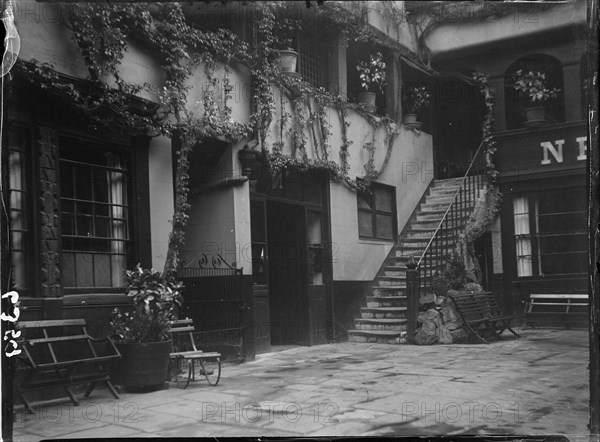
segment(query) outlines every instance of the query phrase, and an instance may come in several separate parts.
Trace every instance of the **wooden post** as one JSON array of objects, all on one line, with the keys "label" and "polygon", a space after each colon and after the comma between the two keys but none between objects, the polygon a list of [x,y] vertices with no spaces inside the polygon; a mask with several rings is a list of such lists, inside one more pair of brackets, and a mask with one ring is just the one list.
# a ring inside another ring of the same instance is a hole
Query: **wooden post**
[{"label": "wooden post", "polygon": [[420,297],[419,288],[419,271],[417,268],[417,264],[412,256],[407,264],[406,278],[407,284],[406,292],[407,298],[406,324],[407,334],[407,344],[415,344],[415,337],[417,325],[417,318],[419,307],[419,301]]}]

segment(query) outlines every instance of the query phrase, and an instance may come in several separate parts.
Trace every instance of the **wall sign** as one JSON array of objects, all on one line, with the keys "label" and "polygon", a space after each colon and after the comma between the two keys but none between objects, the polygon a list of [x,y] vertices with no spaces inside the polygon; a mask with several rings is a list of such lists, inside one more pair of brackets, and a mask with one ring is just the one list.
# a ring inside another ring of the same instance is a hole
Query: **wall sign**
[{"label": "wall sign", "polygon": [[494,156],[494,160],[500,173],[499,181],[517,181],[527,179],[541,178],[554,175],[561,176],[579,174],[586,169],[588,144],[587,139],[587,126],[584,122],[558,124],[534,130],[523,130],[509,131],[496,134],[498,149]]},{"label": "wall sign", "polygon": [[[563,163],[563,147],[565,143],[565,139],[560,139],[553,142],[549,141],[543,141],[539,144],[543,151],[541,163],[543,165],[552,164],[551,155],[557,163]],[[576,161],[587,160],[587,137],[577,137],[575,140],[577,149],[569,149],[569,154],[576,154]]]}]

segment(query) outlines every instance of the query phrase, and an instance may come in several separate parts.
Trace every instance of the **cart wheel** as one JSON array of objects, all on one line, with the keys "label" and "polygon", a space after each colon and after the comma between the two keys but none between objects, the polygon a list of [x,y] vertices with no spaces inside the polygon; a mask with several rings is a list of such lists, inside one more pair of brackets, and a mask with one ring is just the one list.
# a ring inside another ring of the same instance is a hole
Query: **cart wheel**
[{"label": "cart wheel", "polygon": [[186,360],[184,364],[181,364],[181,369],[178,371],[176,381],[178,387],[184,390],[188,386],[192,377],[193,371],[193,362],[190,360]]},{"label": "cart wheel", "polygon": [[221,362],[219,357],[212,359],[199,359],[200,367],[201,365],[200,374],[204,376],[210,385],[215,386],[219,383],[221,372]]}]

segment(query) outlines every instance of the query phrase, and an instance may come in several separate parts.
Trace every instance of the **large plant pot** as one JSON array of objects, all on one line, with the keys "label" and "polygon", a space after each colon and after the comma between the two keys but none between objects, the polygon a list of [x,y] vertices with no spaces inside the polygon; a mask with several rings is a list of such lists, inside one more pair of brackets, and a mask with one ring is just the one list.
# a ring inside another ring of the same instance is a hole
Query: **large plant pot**
[{"label": "large plant pot", "polygon": [[279,64],[281,72],[286,73],[290,73],[296,72],[297,61],[298,57],[298,53],[294,51],[288,50],[279,50]]},{"label": "large plant pot", "polygon": [[545,114],[545,108],[538,106],[536,107],[531,107],[526,109],[527,120],[525,124],[529,127],[538,127],[543,125],[546,123]]},{"label": "large plant pot", "polygon": [[364,106],[369,112],[374,112],[376,109],[376,93],[372,92],[360,92],[358,95],[358,102]]},{"label": "large plant pot", "polygon": [[413,129],[420,129],[422,125],[422,123],[418,121],[417,120],[417,115],[415,114],[405,114],[403,117],[403,124],[407,127]]},{"label": "large plant pot", "polygon": [[115,344],[123,357],[113,365],[111,372],[111,377],[115,383],[127,387],[132,387],[137,388],[159,386],[165,383],[168,379],[168,372],[171,348],[171,340],[167,341],[142,343],[121,343]]}]

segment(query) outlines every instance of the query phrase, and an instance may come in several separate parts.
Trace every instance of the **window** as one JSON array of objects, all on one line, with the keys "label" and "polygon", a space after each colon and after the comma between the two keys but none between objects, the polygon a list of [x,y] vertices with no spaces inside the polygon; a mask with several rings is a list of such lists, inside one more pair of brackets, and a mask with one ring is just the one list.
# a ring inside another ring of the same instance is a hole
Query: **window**
[{"label": "window", "polygon": [[525,197],[518,197],[513,200],[513,209],[517,267],[517,276],[521,277],[532,276],[532,256],[531,247],[530,224],[528,199]]},{"label": "window", "polygon": [[298,72],[304,81],[315,87],[325,87],[327,74],[327,54],[326,50],[328,42],[324,42],[315,36],[320,34],[309,33],[304,29],[298,36],[297,40],[298,62]]},{"label": "window", "polygon": [[371,193],[365,192],[357,192],[359,237],[364,238],[394,240],[396,235],[395,218],[396,207],[395,200],[395,188],[378,184],[371,187]]},{"label": "window", "polygon": [[[588,249],[586,225],[587,213],[585,195],[582,188],[578,194],[573,190],[559,190],[541,193],[537,197],[535,206],[538,255],[538,270],[540,275],[554,275],[580,273],[587,273],[587,263]],[[579,199],[574,195],[580,195]]]},{"label": "window", "polygon": [[88,147],[75,143],[61,140],[59,152],[60,158],[60,212],[62,259],[62,282],[64,288],[104,288],[121,287],[127,263],[127,248],[129,241],[129,209],[127,193],[128,181],[127,158],[122,152]]},{"label": "window", "polygon": [[34,278],[30,275],[34,275],[33,268],[33,233],[31,227],[31,210],[29,206],[32,199],[29,164],[28,160],[30,139],[30,131],[24,128],[12,132],[9,136],[8,147],[8,152],[9,228],[11,267],[10,271],[12,288],[24,294],[33,289]]},{"label": "window", "polygon": [[309,283],[312,285],[323,285],[323,260],[324,250],[322,238],[322,217],[320,211],[312,210],[307,210],[306,212],[308,255],[308,261]]},{"label": "window", "polygon": [[513,207],[517,277],[541,277],[553,275],[562,275],[583,274],[587,273],[587,258],[588,252],[586,224],[587,214],[585,197],[582,189],[567,189],[546,191],[531,195],[513,198]]}]

